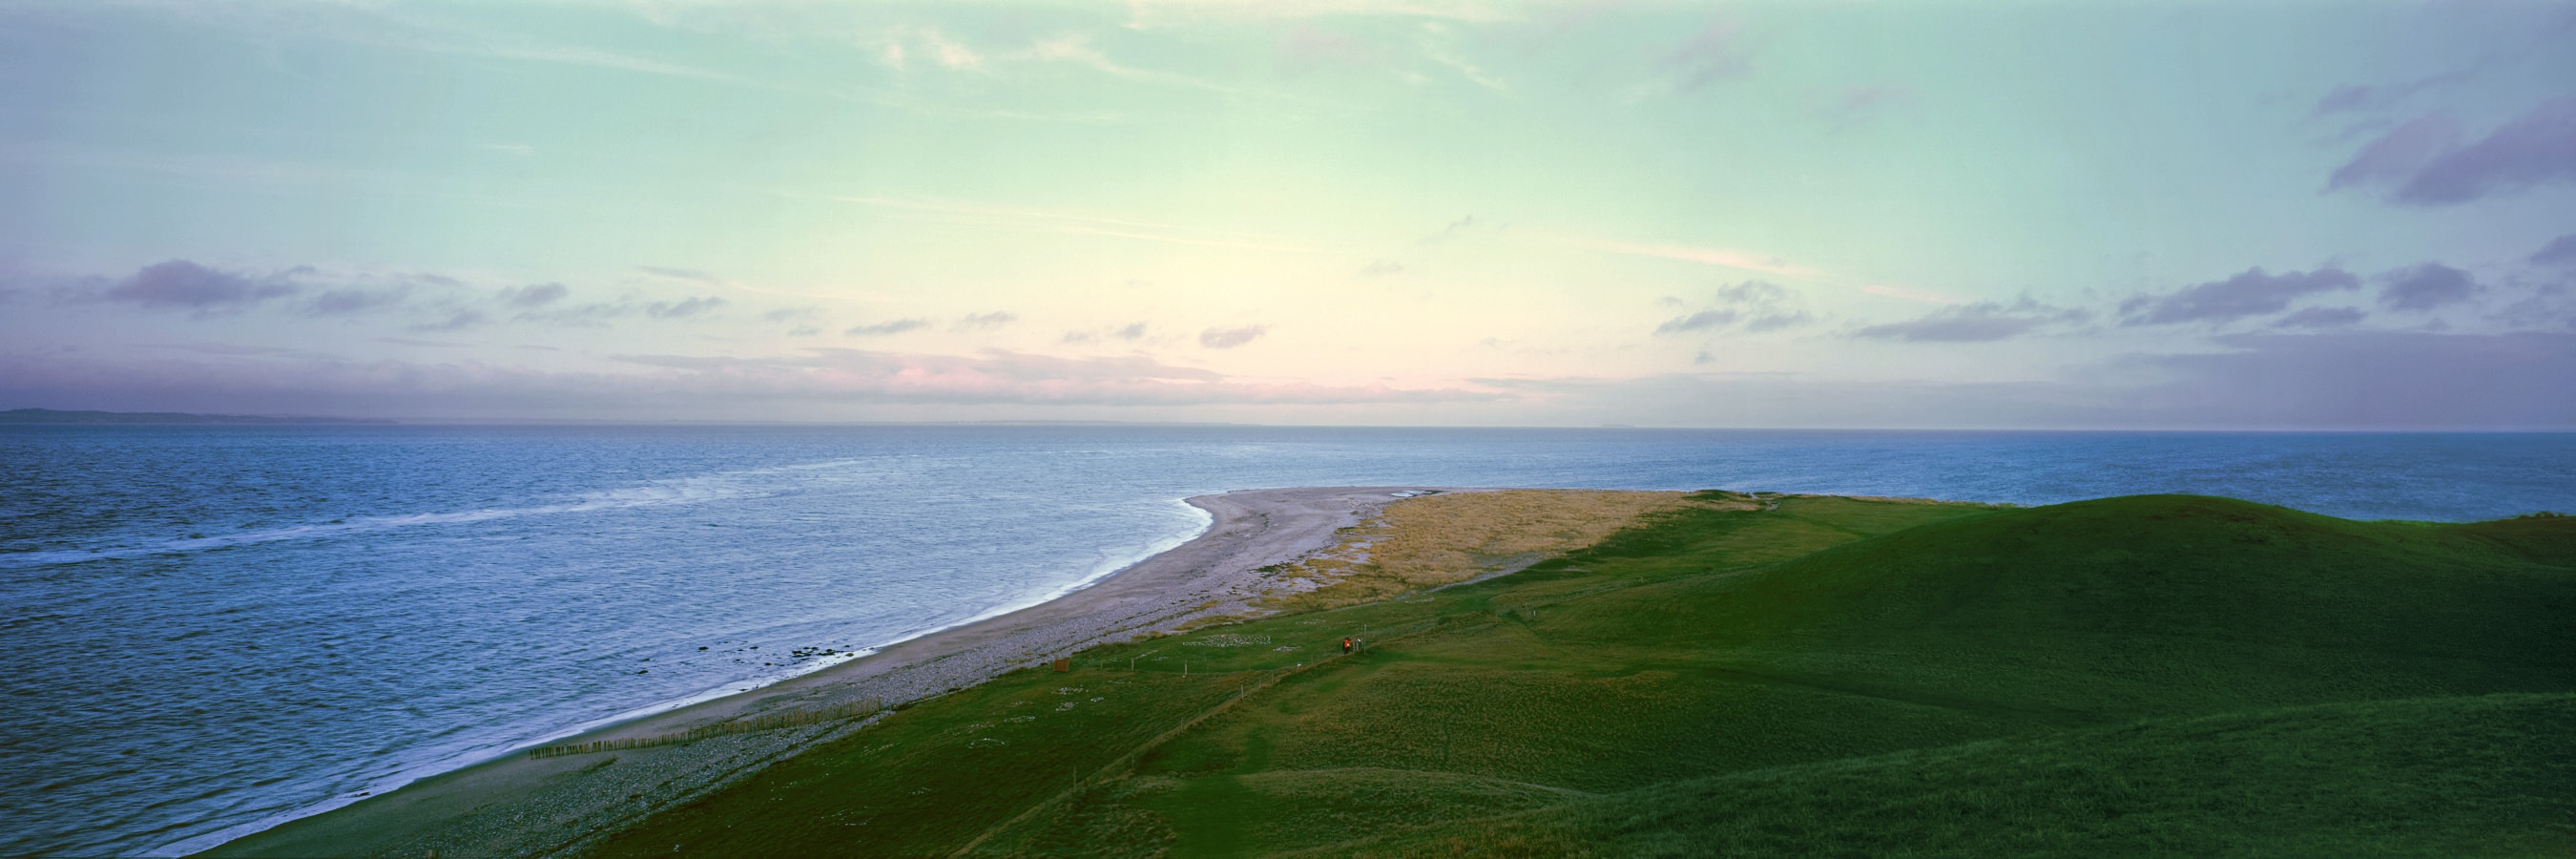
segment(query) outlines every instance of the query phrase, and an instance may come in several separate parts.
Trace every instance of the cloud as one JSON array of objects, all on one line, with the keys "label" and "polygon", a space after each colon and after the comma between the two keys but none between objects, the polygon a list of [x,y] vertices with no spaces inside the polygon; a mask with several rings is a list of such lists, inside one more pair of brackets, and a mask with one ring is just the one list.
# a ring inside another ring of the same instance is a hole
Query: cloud
[{"label": "cloud", "polygon": [[845,330],[844,335],[863,336],[872,336],[896,334],[924,328],[930,324],[928,319],[909,318],[877,323],[854,326]]},{"label": "cloud", "polygon": [[2433,75],[2411,81],[2377,85],[2349,84],[2336,87],[2320,98],[2312,108],[2311,119],[2337,113],[2374,111],[2388,107],[2427,88],[2459,82],[2470,77],[2466,71],[2453,71]]},{"label": "cloud", "polygon": [[972,71],[982,69],[984,62],[982,56],[937,28],[925,27],[903,27],[886,34],[878,48],[877,59],[893,71],[902,72],[910,70],[912,61],[916,56],[926,58],[940,67],[954,71]]},{"label": "cloud", "polygon": [[723,283],[721,279],[707,272],[691,269],[653,266],[637,266],[636,270],[663,277],[719,285]]},{"label": "cloud", "polygon": [[[1788,307],[1793,295],[1786,288],[1765,281],[1748,280],[1719,288],[1715,293],[1715,303],[1722,306],[1668,319],[1654,330],[1654,334],[1661,335],[1720,330],[1741,323],[1744,331],[1758,333],[1802,325],[1814,320],[1809,313]],[[1662,303],[1671,306],[1683,305],[1680,300],[1667,297]]]},{"label": "cloud", "polygon": [[1852,333],[1858,338],[1923,342],[1991,342],[2016,337],[2051,323],[2082,320],[2087,315],[2079,310],[2058,308],[2024,297],[2011,305],[1983,302],[1944,308],[1913,320],[1865,327]]},{"label": "cloud", "polygon": [[1716,294],[1720,301],[1737,304],[1771,305],[1783,301],[1789,297],[1788,290],[1775,284],[1758,280],[1748,280],[1719,288]]},{"label": "cloud", "polygon": [[488,316],[479,310],[463,309],[454,312],[443,319],[409,325],[408,330],[425,333],[461,330],[479,326],[488,322]]},{"label": "cloud", "polygon": [[2503,309],[2493,318],[2517,328],[2542,328],[2576,332],[2576,280],[2541,284],[2528,296]]},{"label": "cloud", "polygon": [[1895,284],[1873,284],[1862,287],[1863,293],[1925,303],[1946,305],[1964,303],[1964,300],[1947,294]]},{"label": "cloud", "polygon": [[1232,328],[1210,328],[1200,332],[1199,341],[1203,347],[1211,349],[1230,349],[1249,343],[1265,335],[1269,326],[1256,324]]},{"label": "cloud", "polygon": [[2558,236],[2528,258],[2530,264],[2548,266],[2576,266],[2576,233]]},{"label": "cloud", "polygon": [[2457,123],[2436,114],[2401,125],[2367,145],[2329,179],[2328,191],[2370,185],[2393,185],[2387,199],[2403,205],[2438,206],[2465,203],[2493,193],[2520,190],[2555,181],[2576,179],[2576,96],[2563,96],[2542,102],[2530,112],[2499,127],[2482,139],[2460,146]]},{"label": "cloud", "polygon": [[408,295],[408,289],[398,286],[384,289],[364,289],[354,288],[329,290],[314,296],[306,307],[307,312],[321,316],[347,315],[392,307],[401,303]]},{"label": "cloud", "polygon": [[2131,407],[2140,415],[2164,422],[2247,427],[2433,429],[2564,429],[2576,426],[2576,400],[2561,393],[2576,388],[2576,335],[2541,333],[2474,335],[2380,332],[2347,332],[2327,334],[2243,334],[2217,338],[2228,351],[2141,359],[2145,364],[2173,374],[2172,382],[2135,394]]},{"label": "cloud", "polygon": [[1006,311],[996,311],[994,312],[968,315],[959,320],[953,327],[957,331],[986,330],[1003,326],[1019,320],[1017,315]]},{"label": "cloud", "polygon": [[1795,278],[1822,277],[1824,273],[1809,267],[1793,264],[1782,257],[1735,249],[1641,243],[1566,235],[1552,235],[1541,237],[1553,243],[1606,253],[1675,260]]},{"label": "cloud", "polygon": [[156,347],[209,355],[228,356],[263,356],[294,357],[333,360],[341,358],[337,354],[279,346],[257,345],[217,342],[196,342],[164,344]]},{"label": "cloud", "polygon": [[1417,245],[1430,246],[1444,243],[1477,226],[1477,219],[1471,214],[1450,223],[1438,232],[1418,240]]},{"label": "cloud", "polygon": [[2289,329],[2317,329],[2343,327],[2357,323],[2367,316],[2363,310],[2347,307],[2310,307],[2288,314],[2274,321],[2273,325],[2278,328]]},{"label": "cloud", "polygon": [[1405,266],[1393,260],[1387,259],[1378,259],[1370,263],[1358,273],[1359,277],[1367,278],[1399,275],[1406,271]]},{"label": "cloud", "polygon": [[513,308],[526,309],[542,307],[565,298],[569,291],[563,284],[550,282],[524,286],[506,287],[499,291],[498,297],[503,304]]},{"label": "cloud", "polygon": [[2563,430],[2576,428],[2576,400],[2560,393],[2576,389],[2576,333],[2477,335],[2351,331],[2230,335],[2216,339],[2217,352],[2123,356],[2048,379],[1961,383],[1933,378],[1841,379],[1802,373],[1677,373],[1637,378],[1475,379],[1477,385],[1522,394],[1514,409],[1591,423],[1608,414],[1628,422],[1685,426],[1942,428],[2193,429]]},{"label": "cloud", "polygon": [[630,302],[615,302],[596,302],[575,306],[552,306],[518,312],[513,316],[513,320],[560,326],[583,327],[606,326],[610,320],[633,315],[637,308]]},{"label": "cloud", "polygon": [[1677,86],[1682,91],[1697,90],[1719,80],[1739,78],[1750,75],[1753,67],[1738,24],[1731,20],[1714,20],[1690,39],[1675,47],[1662,58],[1661,64],[1674,70],[1680,77]]},{"label": "cloud", "polygon": [[2124,325],[2155,325],[2191,322],[2224,322],[2284,310],[2297,298],[2314,293],[2354,289],[2360,284],[2355,276],[2335,268],[2321,268],[2311,272],[2292,271],[2273,276],[2256,266],[2222,281],[2207,282],[2162,295],[2139,296],[2123,302],[2118,308]]},{"label": "cloud", "polygon": [[1377,66],[1386,60],[1387,54],[1383,48],[1358,37],[1308,24],[1300,23],[1291,27],[1283,38],[1280,47],[1284,64],[1291,74],[1299,74],[1324,66]]},{"label": "cloud", "polygon": [[556,305],[565,293],[557,284],[542,284],[517,290],[505,289],[500,294],[506,306],[525,308],[513,316],[514,320],[575,327],[605,326],[611,320],[640,315],[659,320],[682,320],[704,316],[729,303],[724,299],[711,296],[688,297],[680,300],[639,303],[630,298],[572,306]]},{"label": "cloud", "polygon": [[2384,282],[2379,298],[2380,305],[2391,309],[2406,311],[2424,311],[2469,300],[2480,290],[2467,271],[2427,262],[2412,267],[2382,274],[2378,278]]},{"label": "cloud", "polygon": [[143,268],[104,291],[100,296],[105,300],[147,306],[188,308],[203,312],[241,308],[296,292],[296,287],[276,277],[256,280],[237,274],[209,268],[187,260],[171,260]]},{"label": "cloud", "polygon": [[1819,108],[1818,112],[1828,125],[1838,129],[1853,127],[1912,106],[1917,100],[1916,92],[1911,87],[1900,84],[1847,85]]},{"label": "cloud", "polygon": [[1660,335],[1684,333],[1719,328],[1734,323],[1741,315],[1735,310],[1708,310],[1670,319],[1657,327],[1653,333]]},{"label": "cloud", "polygon": [[1510,393],[1461,387],[1405,388],[1241,381],[1203,369],[1173,366],[1137,356],[1073,359],[995,351],[966,356],[909,354],[843,349],[809,349],[772,357],[614,356],[623,371],[548,371],[471,360],[432,363],[386,360],[361,362],[317,354],[232,352],[179,358],[0,355],[0,401],[59,403],[68,408],[375,415],[394,417],[668,418],[729,419],[867,414],[851,407],[892,404],[1175,406],[1208,405],[1326,405],[1490,401],[1512,399]]},{"label": "cloud", "polygon": [[2401,124],[2367,144],[2329,177],[2327,191],[2334,191],[2403,179],[2454,145],[2461,131],[2456,121],[2444,115],[2429,115]]},{"label": "cloud", "polygon": [[692,297],[676,302],[654,302],[644,306],[645,314],[655,319],[680,319],[696,316],[727,304],[724,299],[713,297]]},{"label": "cloud", "polygon": [[1077,213],[1056,212],[974,204],[867,196],[822,196],[828,200],[896,211],[926,220],[979,227],[993,227],[1055,233],[1110,237],[1194,246],[1272,251],[1305,254],[1322,252],[1317,249],[1260,236],[1154,222]]},{"label": "cloud", "polygon": [[783,322],[811,318],[818,312],[819,308],[809,307],[787,307],[774,309],[762,314],[760,318],[765,321],[776,322]]},{"label": "cloud", "polygon": [[[1757,333],[1793,327],[1813,321],[1813,317],[1805,311],[1791,308],[1792,293],[1782,286],[1759,280],[1747,280],[1719,288],[1714,295],[1714,307],[1669,318],[1654,329],[1654,335],[1677,335],[1698,332],[1712,332],[1738,326],[1745,332]],[[1667,306],[1687,306],[1681,299],[1667,297],[1657,303]]]},{"label": "cloud", "polygon": [[1092,342],[1106,338],[1111,338],[1133,342],[1144,337],[1147,331],[1147,324],[1143,322],[1136,322],[1112,328],[1081,331],[1069,331],[1062,337],[1062,342],[1071,343],[1081,343]]}]

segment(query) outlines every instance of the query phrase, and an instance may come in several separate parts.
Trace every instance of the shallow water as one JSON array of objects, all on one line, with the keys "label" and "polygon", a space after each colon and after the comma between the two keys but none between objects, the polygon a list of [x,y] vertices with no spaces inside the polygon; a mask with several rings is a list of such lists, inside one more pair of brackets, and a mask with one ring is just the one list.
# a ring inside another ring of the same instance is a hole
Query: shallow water
[{"label": "shallow water", "polygon": [[1179,498],[1241,487],[1398,484],[1760,490],[1934,497],[2037,504],[2152,491],[2230,495],[2342,516],[2460,521],[2576,507],[2576,435],[2205,434],[1333,429],[1113,426],[715,427],[0,427],[0,645],[8,705],[0,710],[0,854],[121,855],[197,850],[279,818],[540,741],[606,718],[812,670],[787,652],[802,647],[865,649],[1043,599],[1196,533],[1206,519]]}]

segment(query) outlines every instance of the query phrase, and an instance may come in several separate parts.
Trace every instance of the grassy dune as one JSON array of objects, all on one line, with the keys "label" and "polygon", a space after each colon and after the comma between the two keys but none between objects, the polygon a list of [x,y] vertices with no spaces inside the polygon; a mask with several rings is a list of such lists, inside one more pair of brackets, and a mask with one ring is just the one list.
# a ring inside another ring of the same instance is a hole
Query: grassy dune
[{"label": "grassy dune", "polygon": [[1442,586],[1521,567],[1546,558],[1592,545],[1643,518],[1684,508],[1749,509],[1757,505],[1749,498],[1691,498],[1678,492],[1556,490],[1510,490],[1431,495],[1390,505],[1382,515],[1355,528],[1343,529],[1337,546],[1267,571],[1295,588],[1263,601],[1266,608],[1282,611],[1310,611],[1377,601],[1422,588]]},{"label": "grassy dune", "polygon": [[[1032,669],[917,706],[689,806],[665,811],[600,846],[609,855],[1242,855],[1295,852],[1378,855],[2571,855],[2576,837],[2576,519],[2527,519],[2469,525],[2351,522],[2225,499],[2150,495],[2038,508],[1706,493],[1578,551],[1507,576],[1360,605],[1295,613],[1081,654],[1068,675]],[[1356,634],[1371,645],[1340,658],[1338,640]]]}]

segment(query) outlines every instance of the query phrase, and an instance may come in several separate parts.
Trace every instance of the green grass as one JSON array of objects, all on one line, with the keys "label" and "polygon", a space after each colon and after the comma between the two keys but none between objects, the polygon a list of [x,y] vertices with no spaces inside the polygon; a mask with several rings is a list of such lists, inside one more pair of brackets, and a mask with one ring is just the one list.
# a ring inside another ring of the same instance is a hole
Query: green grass
[{"label": "green grass", "polygon": [[2576,694],[2481,696],[2352,703],[2165,720],[1786,767],[1667,784],[1528,812],[1402,829],[1313,850],[1317,856],[1527,855],[1532,856],[2302,856],[2327,857],[2566,855],[2576,840],[2569,790],[2576,781]]},{"label": "green grass", "polygon": [[[804,754],[694,805],[658,814],[601,847],[612,855],[879,855],[997,854],[1228,856],[1285,852],[1903,855],[2570,855],[2569,709],[2576,686],[2576,519],[2523,519],[2471,525],[2346,521],[2225,499],[2150,495],[2029,509],[1791,497],[1761,511],[1681,510],[1514,575],[1380,603],[1262,620],[1081,654],[1071,675],[1028,670],[902,711],[836,745]],[[1216,635],[1269,636],[1270,644],[1222,648],[1186,644]],[[1376,644],[1353,658],[1328,657],[1354,633]]]}]

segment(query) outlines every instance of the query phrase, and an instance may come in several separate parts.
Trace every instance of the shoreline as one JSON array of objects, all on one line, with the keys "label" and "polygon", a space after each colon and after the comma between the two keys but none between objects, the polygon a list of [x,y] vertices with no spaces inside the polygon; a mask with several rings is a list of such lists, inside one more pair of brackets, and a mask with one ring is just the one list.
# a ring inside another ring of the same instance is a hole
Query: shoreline
[{"label": "shoreline", "polygon": [[[891,710],[1105,642],[1131,640],[1209,617],[1242,614],[1265,591],[1258,568],[1333,547],[1337,530],[1364,521],[1406,492],[1463,490],[1448,487],[1390,486],[1242,490],[1190,497],[1182,501],[1207,513],[1209,521],[1197,535],[1117,569],[1085,579],[1038,601],[893,641],[863,655],[765,685],[672,705],[539,741],[531,746],[653,737],[746,718],[845,707],[876,700]],[[514,749],[498,757],[421,778],[387,792],[278,822],[192,854],[208,856],[345,856],[435,850],[444,855],[544,854],[578,846],[654,811],[691,800],[808,747],[853,732],[873,721],[871,717],[603,753],[533,759]]]}]

